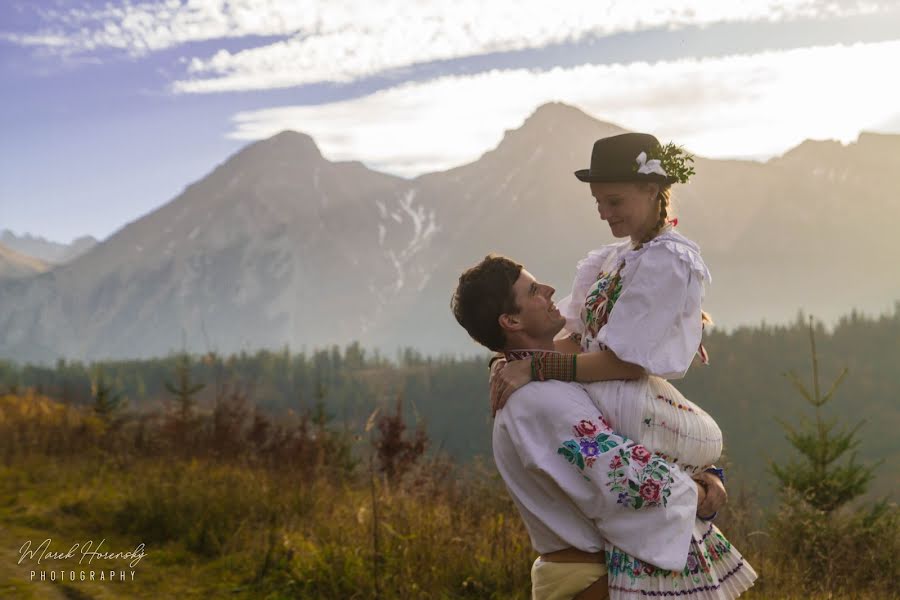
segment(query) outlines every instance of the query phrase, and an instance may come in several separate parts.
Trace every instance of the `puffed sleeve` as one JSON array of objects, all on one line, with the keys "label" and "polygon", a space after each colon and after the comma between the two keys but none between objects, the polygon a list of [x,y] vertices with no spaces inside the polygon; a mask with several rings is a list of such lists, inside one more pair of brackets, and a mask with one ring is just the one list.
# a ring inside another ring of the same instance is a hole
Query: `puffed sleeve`
[{"label": "puffed sleeve", "polygon": [[557,307],[566,320],[565,330],[571,333],[584,334],[584,324],[581,317],[581,312],[590,288],[597,280],[598,276],[611,255],[616,252],[616,245],[609,245],[590,251],[588,255],[577,263],[575,276],[570,294],[561,300],[556,302]]},{"label": "puffed sleeve", "polygon": [[704,293],[704,273],[708,273],[699,256],[676,242],[665,242],[652,245],[636,256],[628,258],[622,273],[623,289],[610,314],[607,322],[598,333],[597,340],[613,351],[621,360],[642,366],[648,373],[669,379],[684,377],[699,346],[702,334],[701,305]]},{"label": "puffed sleeve", "polygon": [[[695,519],[697,496],[696,483],[675,465],[651,454],[645,447],[615,433],[587,398],[582,402],[574,395],[586,393],[580,387],[558,382],[544,382],[555,386],[551,400],[539,388],[545,383],[533,382],[517,391],[497,417],[500,421],[494,425],[505,429],[527,471],[542,484],[544,504],[551,503],[559,510],[560,503],[567,499],[594,524],[603,538],[639,559],[664,569],[679,570],[684,568]],[[537,514],[548,510],[547,505],[528,508]]]}]

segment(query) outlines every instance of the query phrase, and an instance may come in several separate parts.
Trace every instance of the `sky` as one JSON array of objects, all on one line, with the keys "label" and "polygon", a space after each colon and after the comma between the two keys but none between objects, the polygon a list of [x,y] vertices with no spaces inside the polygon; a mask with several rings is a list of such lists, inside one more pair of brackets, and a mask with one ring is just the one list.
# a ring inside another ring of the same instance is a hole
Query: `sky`
[{"label": "sky", "polygon": [[102,239],[170,200],[248,143],[291,129],[311,134],[328,160],[359,160],[374,169],[408,178],[474,161],[545,102],[561,100],[602,120],[681,144],[702,157],[764,160],[781,154],[806,139],[835,139],[852,144],[861,131],[900,133],[900,85],[895,74],[900,58],[900,0],[566,0],[343,1],[277,0],[44,1],[1,0],[0,17],[0,228],[66,243],[85,234]]}]

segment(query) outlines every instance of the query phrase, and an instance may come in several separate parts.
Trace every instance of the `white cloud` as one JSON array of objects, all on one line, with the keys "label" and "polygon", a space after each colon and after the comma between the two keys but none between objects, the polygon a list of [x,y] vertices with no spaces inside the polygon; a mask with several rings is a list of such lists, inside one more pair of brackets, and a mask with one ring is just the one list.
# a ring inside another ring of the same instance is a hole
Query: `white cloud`
[{"label": "white cloud", "polygon": [[193,57],[188,61],[190,78],[175,83],[174,90],[182,92],[210,92],[285,87],[320,81],[347,81],[412,64],[528,48],[619,32],[740,21],[779,21],[802,17],[846,15],[888,10],[889,3],[869,0],[631,0],[571,0],[551,4],[543,0],[448,0],[436,1],[382,0],[368,3],[361,0],[168,0],[106,7],[97,11],[44,11],[52,27],[35,35],[20,36],[22,44],[38,44],[40,39],[52,40],[51,47],[68,53],[90,52],[109,47],[139,55],[192,42],[256,35],[288,37],[281,41],[232,53],[223,48],[211,56]]},{"label": "white cloud", "polygon": [[578,67],[541,72],[524,70],[498,71],[463,77],[445,77],[428,83],[411,83],[356,99],[318,106],[281,107],[237,114],[232,138],[252,140],[267,137],[287,128],[312,134],[325,155],[333,160],[360,160],[377,169],[405,176],[449,168],[475,159],[501,141],[503,130],[518,127],[536,106],[552,100],[573,104],[600,118],[634,130],[652,131],[663,140],[673,140],[707,157],[773,156],[808,138],[832,138],[847,142],[854,140],[862,129],[875,128],[891,119],[900,105],[900,88],[879,66],[900,55],[900,41],[825,47],[697,60]]}]

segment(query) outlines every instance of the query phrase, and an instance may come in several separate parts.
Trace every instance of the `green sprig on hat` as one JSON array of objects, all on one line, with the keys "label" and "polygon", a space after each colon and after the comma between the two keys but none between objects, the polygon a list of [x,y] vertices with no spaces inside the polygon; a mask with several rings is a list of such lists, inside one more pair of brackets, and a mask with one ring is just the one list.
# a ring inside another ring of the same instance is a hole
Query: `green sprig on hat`
[{"label": "green sprig on hat", "polygon": [[669,177],[675,178],[678,183],[687,183],[691,176],[695,175],[695,169],[689,163],[694,163],[694,156],[686,151],[683,147],[671,142],[667,144],[658,146],[652,150],[648,155],[648,159],[653,160],[659,160],[661,166]]}]

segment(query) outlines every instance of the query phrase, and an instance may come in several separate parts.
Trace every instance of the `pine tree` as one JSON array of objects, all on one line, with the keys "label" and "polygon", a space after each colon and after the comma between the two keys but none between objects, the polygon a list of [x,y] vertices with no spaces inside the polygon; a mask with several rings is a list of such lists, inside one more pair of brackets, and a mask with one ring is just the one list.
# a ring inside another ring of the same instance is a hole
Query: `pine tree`
[{"label": "pine tree", "polygon": [[[862,466],[855,462],[855,451],[861,442],[856,435],[862,422],[851,429],[836,430],[836,419],[826,420],[822,414],[822,407],[831,400],[848,372],[845,367],[833,383],[828,392],[823,395],[820,388],[818,358],[816,348],[813,321],[810,316],[809,329],[813,374],[811,392],[793,371],[784,374],[799,393],[814,409],[814,422],[804,421],[798,429],[782,421],[788,441],[800,453],[802,461],[783,464],[771,463],[771,471],[776,477],[782,492],[790,491],[798,494],[813,507],[828,513],[864,494],[874,475],[875,466]],[[847,462],[841,462],[847,453],[851,453]]]},{"label": "pine tree", "polygon": [[91,391],[93,410],[96,416],[108,425],[121,410],[125,406],[126,402],[123,393],[115,393],[112,387],[106,381],[102,366],[98,366],[95,370],[94,376],[91,382]]},{"label": "pine tree", "polygon": [[190,357],[187,352],[182,352],[179,356],[175,366],[176,384],[165,381],[165,387],[175,398],[175,409],[174,414],[170,415],[174,435],[177,442],[187,442],[186,438],[193,426],[195,421],[194,408],[196,404],[194,396],[206,386],[202,383],[194,383],[191,374],[191,364]]}]

